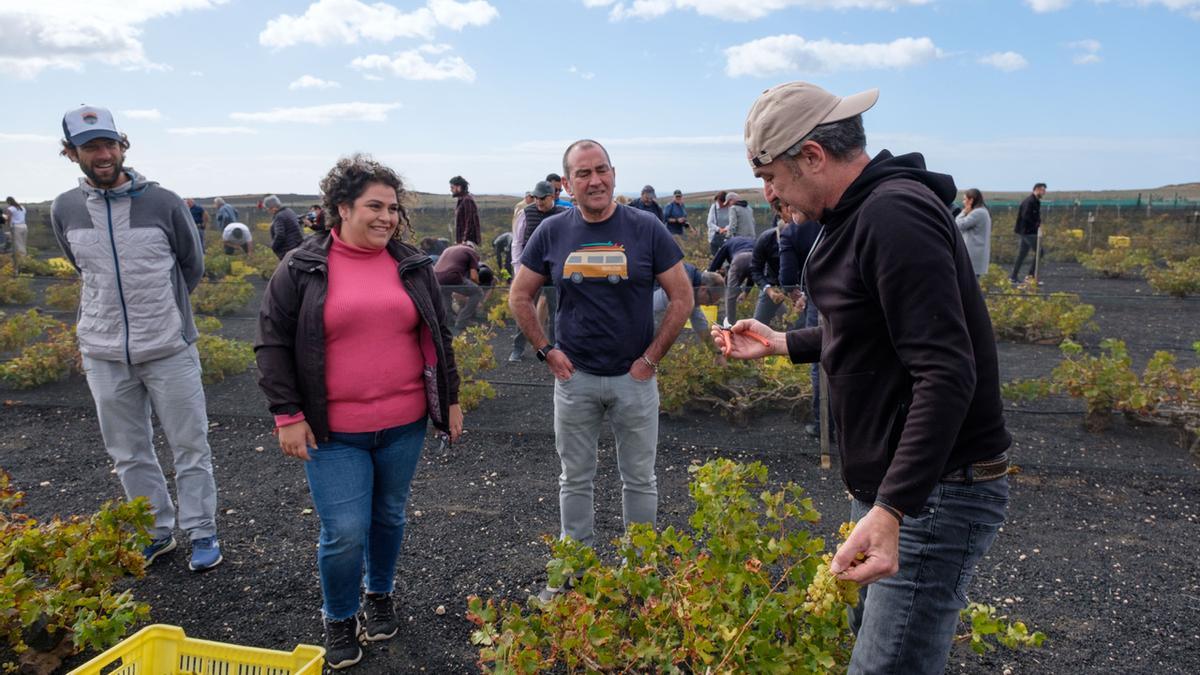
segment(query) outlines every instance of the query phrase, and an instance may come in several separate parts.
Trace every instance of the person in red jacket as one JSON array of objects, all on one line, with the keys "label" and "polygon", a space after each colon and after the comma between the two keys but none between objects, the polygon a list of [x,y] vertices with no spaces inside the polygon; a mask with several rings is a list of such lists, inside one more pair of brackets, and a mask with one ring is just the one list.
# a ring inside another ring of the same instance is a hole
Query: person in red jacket
[{"label": "person in red jacket", "polygon": [[810,300],[827,320],[821,326],[780,333],[750,319],[713,335],[735,359],[787,354],[797,364],[820,360],[827,373],[845,483],[853,498],[851,516],[858,524],[831,561],[831,572],[861,585],[861,601],[851,614],[851,625],[857,636],[849,672],[942,673],[976,564],[994,541],[1004,521],[1008,499],[1007,451],[1011,443],[1002,415],[996,346],[988,313],[967,250],[948,209],[957,192],[952,177],[927,171],[920,154],[867,156],[862,114],[877,102],[877,89],[842,98],[806,82],[792,82],[769,89],[753,104],[744,128],[748,157],[769,201],[778,197],[823,225],[801,276]]},{"label": "person in red jacket", "polygon": [[449,180],[452,195],[457,201],[454,214],[454,235],[456,244],[462,244],[468,241],[473,242],[477,247],[481,242],[481,223],[477,205],[470,193],[468,181],[461,176],[455,176]]}]

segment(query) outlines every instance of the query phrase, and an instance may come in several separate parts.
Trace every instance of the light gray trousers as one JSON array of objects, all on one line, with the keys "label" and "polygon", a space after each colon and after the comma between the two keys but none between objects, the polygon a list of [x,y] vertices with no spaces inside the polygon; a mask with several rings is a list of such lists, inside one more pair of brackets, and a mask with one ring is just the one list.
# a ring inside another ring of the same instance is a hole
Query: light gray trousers
[{"label": "light gray trousers", "polygon": [[134,365],[83,357],[84,370],[94,399],[105,448],[112,459],[128,500],[143,496],[149,500],[155,518],[150,535],[157,539],[171,534],[176,523],[176,511],[153,446],[152,406],[173,454],[178,502],[178,524],[193,540],[215,535],[216,490],[207,435],[208,425],[198,352],[194,344],[176,354],[146,363]]},{"label": "light gray trousers", "polygon": [[559,482],[561,533],[589,546],[594,544],[594,479],[597,463],[598,441],[606,413],[614,434],[618,469],[622,483],[623,520],[626,527],[633,523],[656,523],[657,489],[655,466],[659,412],[659,395],[656,377],[640,383],[627,374],[616,376],[596,376],[578,370],[565,382],[556,379],[554,401],[556,444],[561,463]]}]

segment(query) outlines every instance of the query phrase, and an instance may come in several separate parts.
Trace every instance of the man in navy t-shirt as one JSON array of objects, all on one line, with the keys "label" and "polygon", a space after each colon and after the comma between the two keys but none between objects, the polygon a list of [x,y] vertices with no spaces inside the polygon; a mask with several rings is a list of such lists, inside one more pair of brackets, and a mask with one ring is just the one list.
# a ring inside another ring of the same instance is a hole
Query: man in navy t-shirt
[{"label": "man in navy t-shirt", "polygon": [[[596,464],[598,439],[606,413],[616,440],[625,524],[656,522],[657,488],[654,469],[657,441],[659,397],[655,375],[658,363],[676,339],[693,305],[693,292],[682,263],[682,252],[659,218],[612,201],[616,175],[605,149],[593,140],[573,142],[564,155],[565,179],[578,207],[544,220],[526,245],[510,294],[510,306],[520,327],[555,377],[555,440],[561,462],[560,487],[561,535],[592,545],[594,533],[593,480]],[[555,319],[557,344],[549,344],[534,313],[533,296],[547,282],[553,283],[560,295]],[[665,318],[655,333],[652,298],[656,279],[667,294],[669,302]],[[538,597],[547,601],[563,589],[548,586]]]}]

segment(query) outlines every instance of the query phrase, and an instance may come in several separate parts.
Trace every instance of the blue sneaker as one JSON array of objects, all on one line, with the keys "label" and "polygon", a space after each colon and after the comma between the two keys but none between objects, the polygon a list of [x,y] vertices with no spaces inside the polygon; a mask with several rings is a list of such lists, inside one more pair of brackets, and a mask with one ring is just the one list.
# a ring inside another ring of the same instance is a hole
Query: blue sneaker
[{"label": "blue sneaker", "polygon": [[150,566],[157,558],[176,549],[177,543],[172,534],[167,536],[154,540],[142,549],[142,553],[145,560],[145,566]]},{"label": "blue sneaker", "polygon": [[189,564],[189,569],[198,572],[206,571],[218,566],[223,560],[218,541],[215,536],[193,540],[191,558]]}]

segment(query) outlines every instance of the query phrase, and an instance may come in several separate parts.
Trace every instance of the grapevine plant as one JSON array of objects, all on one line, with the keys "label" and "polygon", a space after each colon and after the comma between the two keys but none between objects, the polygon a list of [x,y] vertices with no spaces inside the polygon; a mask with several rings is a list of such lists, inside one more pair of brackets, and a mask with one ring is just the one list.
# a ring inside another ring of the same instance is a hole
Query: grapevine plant
[{"label": "grapevine plant", "polygon": [[845,606],[858,602],[857,586],[830,574],[825,540],[812,531],[820,516],[801,488],[791,483],[776,492],[766,489],[767,469],[759,463],[745,465],[722,459],[688,469],[694,475],[688,489],[697,509],[690,520],[691,533],[669,528],[659,533],[647,525],[633,525],[618,543],[619,565],[602,565],[593,549],[568,539],[552,543],[553,558],[548,567],[550,585],[561,585],[574,578],[573,589],[543,605],[469,598],[468,618],[477,626],[471,641],[480,648],[480,665],[495,673],[587,672],[745,672],[812,673],[844,672],[853,642]]},{"label": "grapevine plant", "polygon": [[997,339],[1028,343],[1057,344],[1063,340],[1076,337],[1082,330],[1094,328],[1091,319],[1095,311],[1094,306],[1080,302],[1079,296],[1067,293],[1041,294],[1036,282],[1031,280],[1017,287],[1012,286],[1003,270],[993,265],[980,281],[986,296],[986,303]]},{"label": "grapevine plant", "polygon": [[[1155,352],[1140,376],[1134,369],[1124,341],[1106,338],[1101,342],[1099,355],[1089,355],[1076,343],[1066,340],[1061,347],[1063,359],[1055,368],[1049,378],[1012,382],[1001,388],[1005,397],[1017,401],[1029,400],[1052,394],[1065,394],[1085,401],[1085,427],[1093,431],[1102,431],[1110,425],[1113,412],[1121,412],[1136,419],[1155,421],[1175,426],[1180,430],[1182,443],[1200,453],[1200,367],[1185,369],[1179,367],[1175,355],[1165,351]],[[1200,340],[1192,346],[1200,357]]]},{"label": "grapevine plant", "polygon": [[792,364],[786,357],[773,357],[752,361],[733,361],[722,364],[710,347],[694,343],[677,343],[659,365],[658,379],[661,410],[673,414],[690,405],[701,405],[707,410],[715,410],[736,423],[745,423],[750,416],[765,409],[782,408],[807,412],[812,393],[809,367]]},{"label": "grapevine plant", "polygon": [[[847,610],[860,600],[857,584],[834,577],[829,568],[833,554],[812,530],[821,518],[802,489],[791,482],[778,491],[767,490],[767,470],[761,463],[743,464],[722,458],[690,467],[689,493],[695,505],[690,534],[670,527],[659,533],[647,525],[633,525],[617,543],[619,565],[603,565],[594,550],[569,539],[553,541],[548,583],[571,588],[545,604],[531,598],[525,605],[470,596],[467,617],[477,627],[470,638],[480,651],[479,665],[486,672],[519,675],[548,672],[785,673],[846,673],[854,641]],[[960,615],[969,630],[963,636],[979,654],[994,649],[994,642],[1010,648],[1040,646],[1046,637],[984,605],[970,604]],[[854,525],[844,522],[838,532],[844,542]]]},{"label": "grapevine plant", "polygon": [[24,496],[10,487],[10,475],[0,470],[0,639],[6,640],[18,662],[0,664],[5,671],[17,670],[40,675],[58,671],[63,658],[86,649],[102,650],[116,643],[134,623],[147,619],[149,607],[134,600],[130,591],[114,591],[114,583],[126,575],[142,576],[145,565],[140,549],[148,542],[147,529],[154,521],[145,498],[123,503],[107,502],[94,515],[41,522],[19,512]]}]

